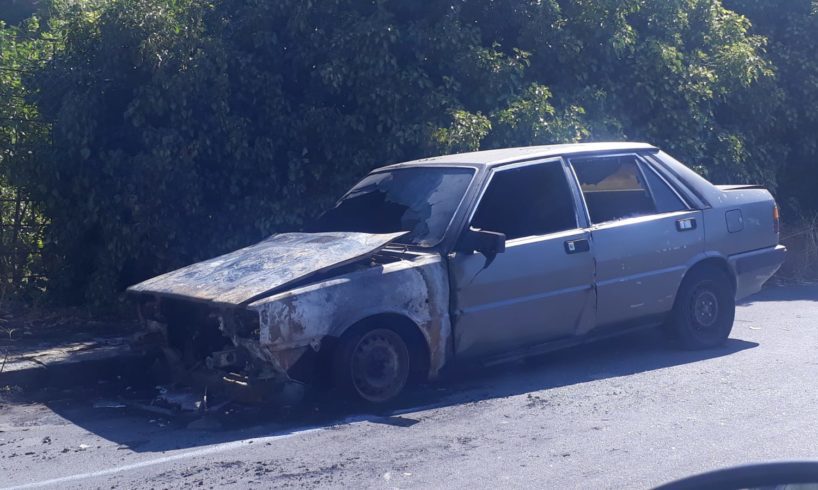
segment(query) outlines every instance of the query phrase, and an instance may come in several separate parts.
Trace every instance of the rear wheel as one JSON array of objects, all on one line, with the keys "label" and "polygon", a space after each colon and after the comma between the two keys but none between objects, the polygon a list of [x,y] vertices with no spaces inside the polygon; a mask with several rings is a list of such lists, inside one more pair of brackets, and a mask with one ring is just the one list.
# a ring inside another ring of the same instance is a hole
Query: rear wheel
[{"label": "rear wheel", "polygon": [[341,338],[334,355],[334,371],[337,387],[348,394],[372,403],[384,403],[397,397],[406,385],[410,371],[410,354],[406,343],[399,333],[389,328],[373,328],[363,332],[351,333]]},{"label": "rear wheel", "polygon": [[684,280],[677,294],[669,326],[671,331],[685,348],[694,349],[711,348],[723,344],[729,336],[733,325],[735,313],[735,301],[733,288],[730,279],[725,272],[711,268],[702,268],[691,272]]}]

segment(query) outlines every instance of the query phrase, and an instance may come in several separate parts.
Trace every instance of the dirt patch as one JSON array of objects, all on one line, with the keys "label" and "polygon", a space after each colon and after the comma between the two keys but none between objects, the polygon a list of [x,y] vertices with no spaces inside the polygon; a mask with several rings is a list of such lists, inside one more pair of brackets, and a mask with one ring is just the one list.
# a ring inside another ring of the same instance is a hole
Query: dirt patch
[{"label": "dirt patch", "polygon": [[104,317],[96,316],[82,308],[45,308],[11,304],[5,302],[0,315],[0,347],[21,341],[57,341],[76,342],[104,336],[121,336],[136,332],[139,327],[136,316]]},{"label": "dirt patch", "polygon": [[45,365],[55,357],[62,358],[74,354],[86,355],[89,351],[116,347],[141,329],[134,318],[96,318],[86,311],[78,308],[36,308],[13,305],[6,302],[0,315],[0,374],[10,369],[15,363],[25,359]]}]

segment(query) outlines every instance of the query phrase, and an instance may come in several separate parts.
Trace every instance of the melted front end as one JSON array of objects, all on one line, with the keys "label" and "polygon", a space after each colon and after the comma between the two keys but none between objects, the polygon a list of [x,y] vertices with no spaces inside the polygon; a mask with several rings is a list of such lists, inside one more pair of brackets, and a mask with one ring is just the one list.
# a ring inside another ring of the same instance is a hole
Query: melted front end
[{"label": "melted front end", "polygon": [[292,380],[288,372],[296,364],[291,353],[282,353],[277,357],[263,351],[259,345],[259,316],[257,312],[238,307],[221,307],[178,299],[147,297],[140,300],[140,315],[147,330],[158,336],[162,345],[171,381],[183,384],[205,385],[209,388],[226,388],[253,389],[257,384],[281,383]]}]

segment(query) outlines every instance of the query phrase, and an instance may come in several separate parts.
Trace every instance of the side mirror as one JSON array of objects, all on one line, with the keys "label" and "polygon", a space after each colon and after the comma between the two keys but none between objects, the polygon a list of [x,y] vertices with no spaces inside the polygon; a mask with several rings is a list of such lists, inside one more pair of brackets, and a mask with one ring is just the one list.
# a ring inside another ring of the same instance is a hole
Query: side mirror
[{"label": "side mirror", "polygon": [[469,228],[461,238],[458,250],[468,253],[479,252],[492,260],[496,254],[501,253],[505,251],[506,238],[505,234],[477,229],[473,228]]}]

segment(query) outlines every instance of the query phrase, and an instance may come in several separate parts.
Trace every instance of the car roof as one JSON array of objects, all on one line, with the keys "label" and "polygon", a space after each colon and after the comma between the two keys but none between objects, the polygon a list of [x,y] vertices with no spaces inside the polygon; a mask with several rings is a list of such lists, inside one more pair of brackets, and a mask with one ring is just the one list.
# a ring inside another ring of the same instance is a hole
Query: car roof
[{"label": "car roof", "polygon": [[438,156],[399,163],[380,168],[380,170],[412,166],[431,165],[479,166],[491,167],[533,159],[584,153],[619,151],[658,150],[658,148],[647,143],[629,142],[595,142],[593,143],[583,143],[520,147],[489,150]]}]

